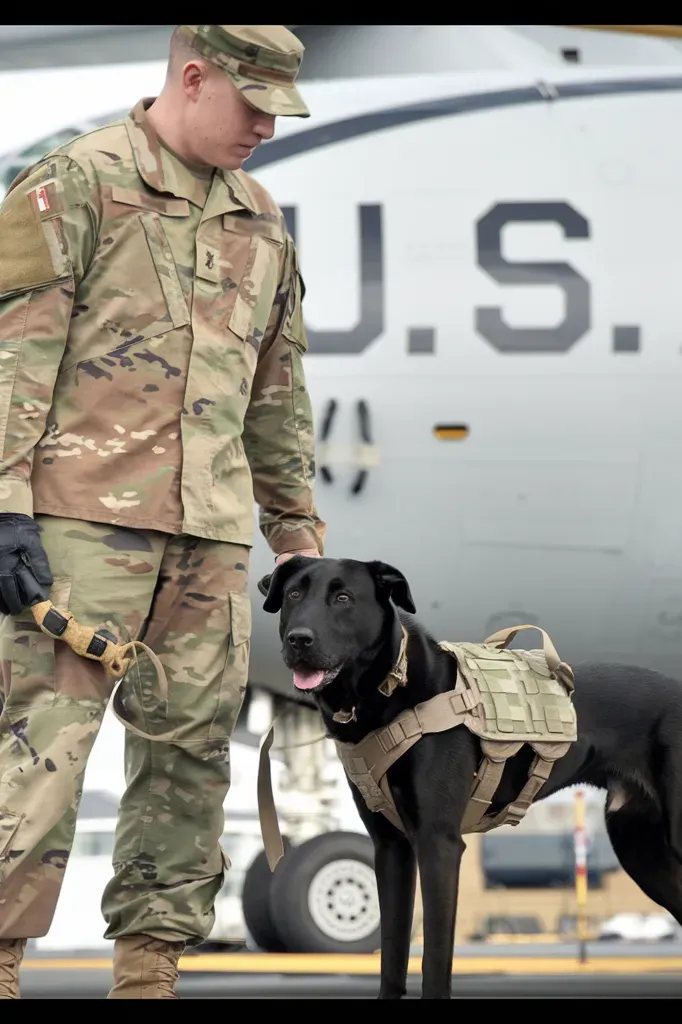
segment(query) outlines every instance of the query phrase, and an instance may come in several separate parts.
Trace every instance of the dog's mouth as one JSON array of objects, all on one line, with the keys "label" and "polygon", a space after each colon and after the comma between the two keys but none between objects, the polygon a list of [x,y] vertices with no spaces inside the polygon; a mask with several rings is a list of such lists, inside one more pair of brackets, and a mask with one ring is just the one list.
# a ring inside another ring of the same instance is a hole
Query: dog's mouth
[{"label": "dog's mouth", "polygon": [[322,688],[332,682],[340,672],[342,666],[340,665],[335,668],[323,670],[317,669],[312,669],[306,666],[301,666],[293,669],[293,682],[295,687],[300,690],[311,691]]}]

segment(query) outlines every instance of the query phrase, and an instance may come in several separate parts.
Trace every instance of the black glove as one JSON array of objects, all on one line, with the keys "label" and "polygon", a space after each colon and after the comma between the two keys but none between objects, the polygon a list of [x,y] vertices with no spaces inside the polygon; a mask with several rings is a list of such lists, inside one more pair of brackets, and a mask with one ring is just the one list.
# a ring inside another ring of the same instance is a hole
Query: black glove
[{"label": "black glove", "polygon": [[47,556],[39,537],[40,527],[30,516],[13,513],[0,513],[0,613],[7,615],[17,615],[24,609],[48,598],[53,581]]}]

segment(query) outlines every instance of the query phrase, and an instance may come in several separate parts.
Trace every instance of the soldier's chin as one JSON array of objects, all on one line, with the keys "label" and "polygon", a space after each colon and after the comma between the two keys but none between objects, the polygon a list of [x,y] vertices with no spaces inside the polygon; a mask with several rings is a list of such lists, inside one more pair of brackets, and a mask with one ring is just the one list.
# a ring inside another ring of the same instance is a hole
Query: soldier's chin
[{"label": "soldier's chin", "polygon": [[235,145],[227,156],[223,165],[223,169],[228,170],[239,170],[245,162],[249,159],[253,152],[249,147],[241,145]]},{"label": "soldier's chin", "polygon": [[230,146],[229,148],[220,150],[216,153],[212,154],[214,158],[211,162],[211,165],[225,171],[232,171],[239,170],[250,153],[245,147]]}]

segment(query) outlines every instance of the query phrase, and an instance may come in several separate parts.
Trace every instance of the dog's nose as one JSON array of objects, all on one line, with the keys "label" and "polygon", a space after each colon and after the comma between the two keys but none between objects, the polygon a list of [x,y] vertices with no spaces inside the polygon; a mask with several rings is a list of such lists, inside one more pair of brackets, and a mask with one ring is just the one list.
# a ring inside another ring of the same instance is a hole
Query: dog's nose
[{"label": "dog's nose", "polygon": [[314,635],[311,629],[301,627],[290,630],[287,636],[287,641],[296,651],[302,647],[310,647],[314,640]]}]

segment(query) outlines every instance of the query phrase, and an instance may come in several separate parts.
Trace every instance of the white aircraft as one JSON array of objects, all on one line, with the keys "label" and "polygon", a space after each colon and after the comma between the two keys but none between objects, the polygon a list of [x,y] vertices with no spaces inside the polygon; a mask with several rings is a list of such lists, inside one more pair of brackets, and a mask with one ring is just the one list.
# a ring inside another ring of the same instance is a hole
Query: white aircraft
[{"label": "white aircraft", "polygon": [[[281,121],[275,139],[258,149],[246,166],[282,206],[299,247],[309,344],[306,366],[318,432],[318,504],[328,524],[328,556],[381,559],[400,567],[410,581],[419,617],[438,639],[479,641],[505,625],[538,623],[548,631],[565,661],[593,658],[631,661],[680,676],[682,655],[682,187],[682,49],[679,39],[555,26],[296,26],[307,49],[305,92],[313,117]],[[0,188],[56,142],[127,112],[141,95],[155,95],[163,80],[165,63],[6,73],[0,76],[0,147],[6,151]],[[272,568],[273,558],[259,537],[252,561],[254,624],[250,696],[242,720],[247,730],[263,732],[272,710],[263,700],[288,701],[292,682],[281,661],[276,620],[262,612],[256,581]],[[300,808],[287,811],[290,835],[299,841],[330,827],[331,811],[318,797],[324,748],[315,744],[287,752],[285,762]],[[293,704],[281,733],[282,742],[315,738],[321,727],[313,710]],[[523,634],[515,643],[535,646],[534,634]]]}]

